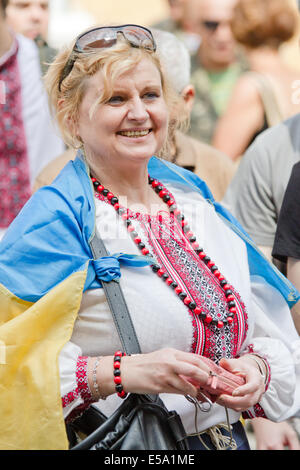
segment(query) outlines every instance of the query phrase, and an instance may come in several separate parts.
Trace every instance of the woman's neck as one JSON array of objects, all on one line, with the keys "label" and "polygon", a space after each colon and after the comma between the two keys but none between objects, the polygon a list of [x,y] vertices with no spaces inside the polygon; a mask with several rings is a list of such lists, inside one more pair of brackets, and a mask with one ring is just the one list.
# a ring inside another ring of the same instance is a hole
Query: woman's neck
[{"label": "woman's neck", "polygon": [[269,47],[264,47],[257,49],[251,49],[247,52],[247,56],[251,69],[260,72],[266,72],[276,70],[280,67],[282,63],[280,55],[277,49]]},{"label": "woman's neck", "polygon": [[131,209],[137,212],[142,212],[152,214],[154,215],[159,210],[161,210],[162,201],[159,197],[148,184],[148,176],[147,165],[137,165],[134,167],[126,168],[112,167],[108,168],[105,166],[97,165],[97,166],[90,164],[91,176],[95,177],[100,183],[117,197],[122,205]]}]

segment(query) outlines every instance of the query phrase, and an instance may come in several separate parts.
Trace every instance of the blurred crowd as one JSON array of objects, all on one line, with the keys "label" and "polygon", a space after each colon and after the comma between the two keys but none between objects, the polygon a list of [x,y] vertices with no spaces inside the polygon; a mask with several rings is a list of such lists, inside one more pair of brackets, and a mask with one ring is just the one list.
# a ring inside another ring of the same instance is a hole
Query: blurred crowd
[{"label": "blurred crowd", "polygon": [[[181,113],[189,115],[189,127],[174,135],[173,147],[163,157],[194,172],[207,183],[215,199],[225,205],[237,219],[269,260],[300,289],[300,194],[299,189],[300,131],[300,57],[294,68],[288,65],[281,55],[282,46],[298,34],[299,12],[293,2],[278,0],[168,0],[169,18],[151,26],[164,64],[182,101]],[[71,149],[64,143],[52,119],[42,78],[56,53],[47,43],[49,15],[49,0],[0,0],[0,238],[34,191],[53,180],[60,170],[76,153],[76,143]],[[298,419],[283,423],[275,424],[259,418],[251,424],[255,435],[255,447],[259,449],[300,448],[297,436]],[[292,313],[298,332],[300,332],[300,318],[297,305]]]}]

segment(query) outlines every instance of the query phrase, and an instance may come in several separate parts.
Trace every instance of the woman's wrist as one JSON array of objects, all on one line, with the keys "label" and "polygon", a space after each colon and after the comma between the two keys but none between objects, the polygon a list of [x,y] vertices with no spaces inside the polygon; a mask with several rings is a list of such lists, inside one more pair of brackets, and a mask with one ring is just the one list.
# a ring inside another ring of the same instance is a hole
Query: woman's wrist
[{"label": "woman's wrist", "polygon": [[261,375],[263,379],[265,387],[267,385],[268,373],[268,367],[265,361],[262,357],[257,354],[253,353],[250,353],[245,356],[245,357],[249,358],[251,361],[255,362],[257,368]]},{"label": "woman's wrist", "polygon": [[115,388],[113,372],[113,356],[106,356],[102,357],[89,357],[88,364],[87,372],[88,378],[88,382],[91,393],[95,401],[102,399],[104,399],[115,392]]}]

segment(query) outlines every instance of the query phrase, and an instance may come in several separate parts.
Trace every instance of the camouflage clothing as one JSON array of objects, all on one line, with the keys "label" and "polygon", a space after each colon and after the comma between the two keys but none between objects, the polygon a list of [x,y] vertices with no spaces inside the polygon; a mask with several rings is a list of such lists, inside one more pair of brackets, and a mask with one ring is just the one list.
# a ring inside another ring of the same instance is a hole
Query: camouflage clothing
[{"label": "camouflage clothing", "polygon": [[189,135],[209,144],[211,143],[215,128],[218,118],[222,115],[225,110],[233,88],[240,75],[248,69],[247,65],[244,59],[240,58],[233,64],[224,71],[216,73],[210,72],[204,69],[200,62],[198,56],[192,56],[192,69],[191,82],[195,88],[195,102],[191,114]]}]

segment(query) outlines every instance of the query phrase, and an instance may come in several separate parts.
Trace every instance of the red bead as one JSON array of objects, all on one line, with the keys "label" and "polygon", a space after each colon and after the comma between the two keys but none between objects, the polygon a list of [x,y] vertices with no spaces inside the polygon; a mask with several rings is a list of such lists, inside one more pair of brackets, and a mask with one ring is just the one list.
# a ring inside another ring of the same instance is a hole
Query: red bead
[{"label": "red bead", "polygon": [[127,394],[123,389],[122,392],[118,392],[117,395],[121,398],[125,398]]},{"label": "red bead", "polygon": [[221,281],[225,279],[225,278],[221,273],[218,277],[219,281]]},{"label": "red bead", "polygon": [[184,300],[184,304],[187,305],[189,305],[191,301],[192,300],[188,297],[187,296]]},{"label": "red bead", "polygon": [[175,288],[175,292],[178,296],[182,291],[182,290],[179,286]]},{"label": "red bead", "polygon": [[207,264],[208,267],[210,268],[214,266],[214,262],[213,261],[209,261]]},{"label": "red bead", "polygon": [[232,324],[233,322],[233,317],[227,317],[227,320],[228,324]]},{"label": "red bead", "polygon": [[174,203],[175,205],[175,200],[174,199],[170,199],[167,203],[167,204],[170,208]]},{"label": "red bead", "polygon": [[199,307],[196,307],[193,311],[196,315],[200,315],[202,311]]},{"label": "red bead", "polygon": [[218,321],[217,326],[217,328],[220,328],[218,329],[223,328],[224,324],[223,321]]},{"label": "red bead", "polygon": [[99,185],[96,187],[96,191],[99,193],[100,193],[105,189],[103,185]]},{"label": "red bead", "polygon": [[160,278],[165,272],[165,270],[164,269],[159,269],[157,272],[157,274]]},{"label": "red bead", "polygon": [[157,194],[162,198],[168,194],[166,190],[162,190]]},{"label": "red bead", "polygon": [[91,180],[93,183],[97,182],[97,179],[93,177],[92,176]]},{"label": "red bead", "polygon": [[156,188],[159,184],[160,183],[156,180],[154,180],[151,184],[153,188]]},{"label": "red bead", "polygon": [[189,231],[186,233],[186,237],[189,238],[190,238],[194,235],[193,232]]},{"label": "red bead", "polygon": [[120,376],[116,376],[115,378],[114,376],[114,383],[117,384],[121,384],[121,377]]},{"label": "red bead", "polygon": [[188,226],[188,222],[186,220],[182,220],[181,223],[182,227],[186,226],[187,224]]},{"label": "red bead", "polygon": [[137,237],[135,239],[134,237],[134,242],[137,244],[141,243],[141,238]]},{"label": "red bead", "polygon": [[123,354],[122,351],[118,350],[117,350],[114,355],[115,356],[121,356],[121,358]]},{"label": "red bead", "polygon": [[235,297],[231,294],[229,295],[228,295],[226,299],[228,301],[226,302],[233,301],[235,300]]},{"label": "red bead", "polygon": [[173,212],[176,217],[180,215],[181,213],[179,209],[175,209],[174,212]]},{"label": "red bead", "polygon": [[210,324],[212,321],[213,320],[211,316],[210,315],[206,315],[206,318],[204,319],[205,323]]},{"label": "red bead", "polygon": [[141,251],[143,255],[147,255],[149,252],[150,251],[146,248],[143,248]]},{"label": "red bead", "polygon": [[116,369],[120,369],[120,362],[119,361],[115,361],[113,366],[115,370]]},{"label": "red bead", "polygon": [[166,284],[170,286],[173,282],[173,279],[169,277],[166,279]]},{"label": "red bead", "polygon": [[135,229],[133,225],[129,225],[127,228],[128,232],[133,232]]},{"label": "red bead", "polygon": [[224,284],[226,285],[222,286],[223,290],[225,290],[225,291],[229,289],[230,289],[230,285],[228,284]]},{"label": "red bead", "polygon": [[120,207],[119,203],[115,203],[117,204],[113,204],[115,205],[113,206],[115,210],[118,210]]},{"label": "red bead", "polygon": [[221,274],[219,270],[216,270],[214,273],[214,275],[218,278]]},{"label": "red bead", "polygon": [[129,219],[129,214],[127,213],[123,213],[125,214],[121,214],[123,215],[121,216],[123,220],[125,220]]},{"label": "red bead", "polygon": [[232,313],[235,314],[237,313],[237,311],[236,307],[232,307],[228,310]]},{"label": "red bead", "polygon": [[193,242],[192,245],[193,249],[195,249],[199,248],[199,244],[197,242]]},{"label": "red bead", "polygon": [[203,251],[199,253],[199,256],[201,260],[205,259],[203,258],[206,257],[206,253],[204,253]]},{"label": "red bead", "polygon": [[110,200],[114,197],[113,193],[109,192],[106,197],[108,197],[106,198]]}]

